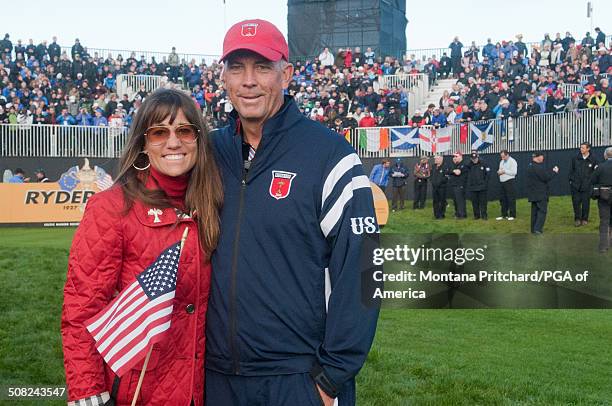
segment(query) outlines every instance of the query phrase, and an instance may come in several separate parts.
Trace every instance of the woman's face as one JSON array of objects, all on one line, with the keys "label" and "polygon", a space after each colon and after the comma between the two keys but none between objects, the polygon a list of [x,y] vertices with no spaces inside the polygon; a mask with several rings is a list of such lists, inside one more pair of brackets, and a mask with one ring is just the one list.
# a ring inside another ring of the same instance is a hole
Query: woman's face
[{"label": "woman's face", "polygon": [[182,126],[190,124],[183,112],[179,110],[173,123],[170,125],[170,116],[166,117],[165,120],[159,123],[154,123],[153,126],[160,126],[170,129],[170,135],[168,139],[159,145],[154,145],[149,141],[149,137],[145,137],[144,151],[147,153],[152,167],[162,174],[175,177],[185,174],[193,168],[196,162],[197,156],[197,136],[195,141],[190,143],[180,139],[177,135],[176,129]]}]

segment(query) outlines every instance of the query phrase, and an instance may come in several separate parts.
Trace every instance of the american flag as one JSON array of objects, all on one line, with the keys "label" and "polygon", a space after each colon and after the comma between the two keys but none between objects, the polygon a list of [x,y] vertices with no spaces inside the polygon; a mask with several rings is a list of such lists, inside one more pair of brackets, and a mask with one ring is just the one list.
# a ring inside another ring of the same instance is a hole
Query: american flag
[{"label": "american flag", "polygon": [[170,326],[173,307],[173,299],[175,294],[181,243],[177,242],[163,251],[151,265],[138,275],[135,281],[125,289],[99,313],[86,322],[86,327],[95,340],[95,346],[106,362],[117,375],[121,376],[142,360],[151,346],[162,339],[165,331],[169,330]]},{"label": "american flag", "polygon": [[109,188],[113,185],[113,181],[111,176],[109,174],[105,174],[105,175],[101,177],[96,180],[96,185],[100,191],[101,191],[105,190]]}]

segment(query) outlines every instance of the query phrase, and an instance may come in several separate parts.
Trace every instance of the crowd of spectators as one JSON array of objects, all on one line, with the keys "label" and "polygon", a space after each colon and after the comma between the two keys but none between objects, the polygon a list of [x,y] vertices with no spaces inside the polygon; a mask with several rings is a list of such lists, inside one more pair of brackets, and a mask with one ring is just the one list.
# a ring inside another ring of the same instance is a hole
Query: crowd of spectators
[{"label": "crowd of spectators", "polygon": [[[588,31],[579,43],[568,31],[563,39],[558,32],[553,40],[548,33],[541,42],[532,44],[529,50],[520,33],[516,37],[516,42],[506,41],[494,43],[489,38],[487,44],[480,49],[474,42],[466,49],[457,36],[449,46],[450,56],[445,52],[439,61],[435,58],[430,58],[425,69],[431,77],[453,78],[457,80],[450,91],[443,94],[437,106],[432,104],[423,115],[420,111],[410,120],[414,125],[447,123],[526,116],[547,113],[559,113],[589,108],[598,108],[610,106],[612,95],[608,77],[612,76],[612,56],[606,45],[606,36],[599,28],[595,28],[597,36],[593,38]],[[426,116],[443,116],[434,121]]]},{"label": "crowd of spectators", "polygon": [[[456,38],[440,59],[433,57],[424,62],[410,54],[401,59],[377,55],[370,47],[363,52],[359,47],[340,49],[334,54],[326,47],[317,58],[294,61],[295,74],[286,92],[296,100],[303,114],[341,133],[350,128],[406,125],[417,126],[429,124],[439,126],[466,121],[520,116],[609,106],[612,95],[606,74],[612,72],[612,56],[606,45],[606,35],[598,27],[595,39],[588,34],[578,43],[568,31],[563,39],[559,33],[553,40],[547,33],[541,42],[528,48],[519,34],[516,41],[489,42],[480,49],[473,43],[467,48]],[[211,63],[181,60],[175,48],[160,61],[132,54],[127,58],[92,54],[76,39],[71,48],[63,50],[54,36],[51,43],[44,41],[37,45],[30,39],[26,46],[18,39],[14,45],[7,33],[0,42],[0,123],[112,126],[117,127],[128,126],[147,93],[143,86],[135,95],[117,94],[116,79],[119,74],[162,75],[165,87],[180,83],[192,96],[214,127],[223,126],[232,107],[220,79],[222,66],[215,61]],[[401,85],[390,89],[378,85],[378,75],[426,73],[432,85],[439,78],[454,77],[457,81],[450,92],[444,94],[438,103],[408,118],[408,93]],[[578,90],[572,94],[563,93],[563,84],[579,84]]]}]

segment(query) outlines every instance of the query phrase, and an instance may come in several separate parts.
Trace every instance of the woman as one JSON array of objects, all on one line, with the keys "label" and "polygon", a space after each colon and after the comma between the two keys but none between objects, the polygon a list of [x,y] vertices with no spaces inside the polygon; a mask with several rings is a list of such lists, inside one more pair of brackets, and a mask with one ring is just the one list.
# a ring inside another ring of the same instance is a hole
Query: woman
[{"label": "woman", "polygon": [[91,398],[92,403],[78,402],[73,404],[98,404],[94,399],[105,402],[112,396],[118,406],[131,403],[143,364],[143,360],[117,380],[94,346],[94,341],[85,327],[87,320],[100,313],[115,296],[134,281],[166,248],[179,241],[186,227],[189,232],[181,253],[170,329],[164,333],[164,339],[154,345],[138,399],[141,405],[203,405],[205,318],[210,282],[210,255],[216,245],[219,233],[218,211],[222,201],[222,187],[219,174],[214,162],[205,124],[195,104],[186,94],[176,90],[162,89],[147,97],[134,120],[129,139],[120,162],[119,174],[113,187],[90,198],[82,220],[76,232],[70,253],[61,327],[69,402]]}]

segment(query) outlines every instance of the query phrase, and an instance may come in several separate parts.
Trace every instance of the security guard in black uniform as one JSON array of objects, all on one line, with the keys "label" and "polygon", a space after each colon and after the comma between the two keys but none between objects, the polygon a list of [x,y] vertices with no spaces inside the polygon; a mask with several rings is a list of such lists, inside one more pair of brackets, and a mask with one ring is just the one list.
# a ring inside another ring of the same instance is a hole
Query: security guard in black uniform
[{"label": "security guard in black uniform", "polygon": [[599,253],[606,253],[610,247],[612,239],[612,147],[608,147],[605,151],[604,156],[606,160],[597,167],[592,176],[592,182],[594,194],[597,198],[599,211],[600,222],[599,233],[600,231]]},{"label": "security guard in black uniform", "polygon": [[453,162],[450,168],[448,186],[453,197],[455,212],[455,217],[458,219],[463,219],[467,218],[466,211],[465,188],[467,177],[467,171],[463,162],[463,157],[462,153],[458,151],[453,156]]},{"label": "security guard in black uniform", "polygon": [[431,174],[431,178],[433,201],[433,211],[435,219],[443,219],[445,216],[446,207],[447,203],[446,198],[446,192],[448,181],[448,170],[445,166],[441,155],[436,155],[434,158],[434,163]]},{"label": "security guard in black uniform", "polygon": [[591,145],[587,142],[580,144],[580,152],[570,161],[569,179],[574,213],[575,227],[588,224],[588,219],[590,207],[591,187],[591,177],[599,162],[590,151]]},{"label": "security guard in black uniform", "polygon": [[528,200],[531,204],[531,233],[536,234],[542,234],[546,218],[549,194],[548,188],[548,184],[559,171],[559,169],[556,165],[552,170],[546,168],[544,164],[544,154],[539,151],[532,153],[532,161],[528,166],[526,178],[526,184]]},{"label": "security guard in black uniform", "polygon": [[487,192],[490,169],[480,158],[477,151],[472,151],[470,161],[465,165],[468,172],[467,177],[467,184],[466,189],[470,196],[472,203],[474,219],[488,220],[487,203]]}]

